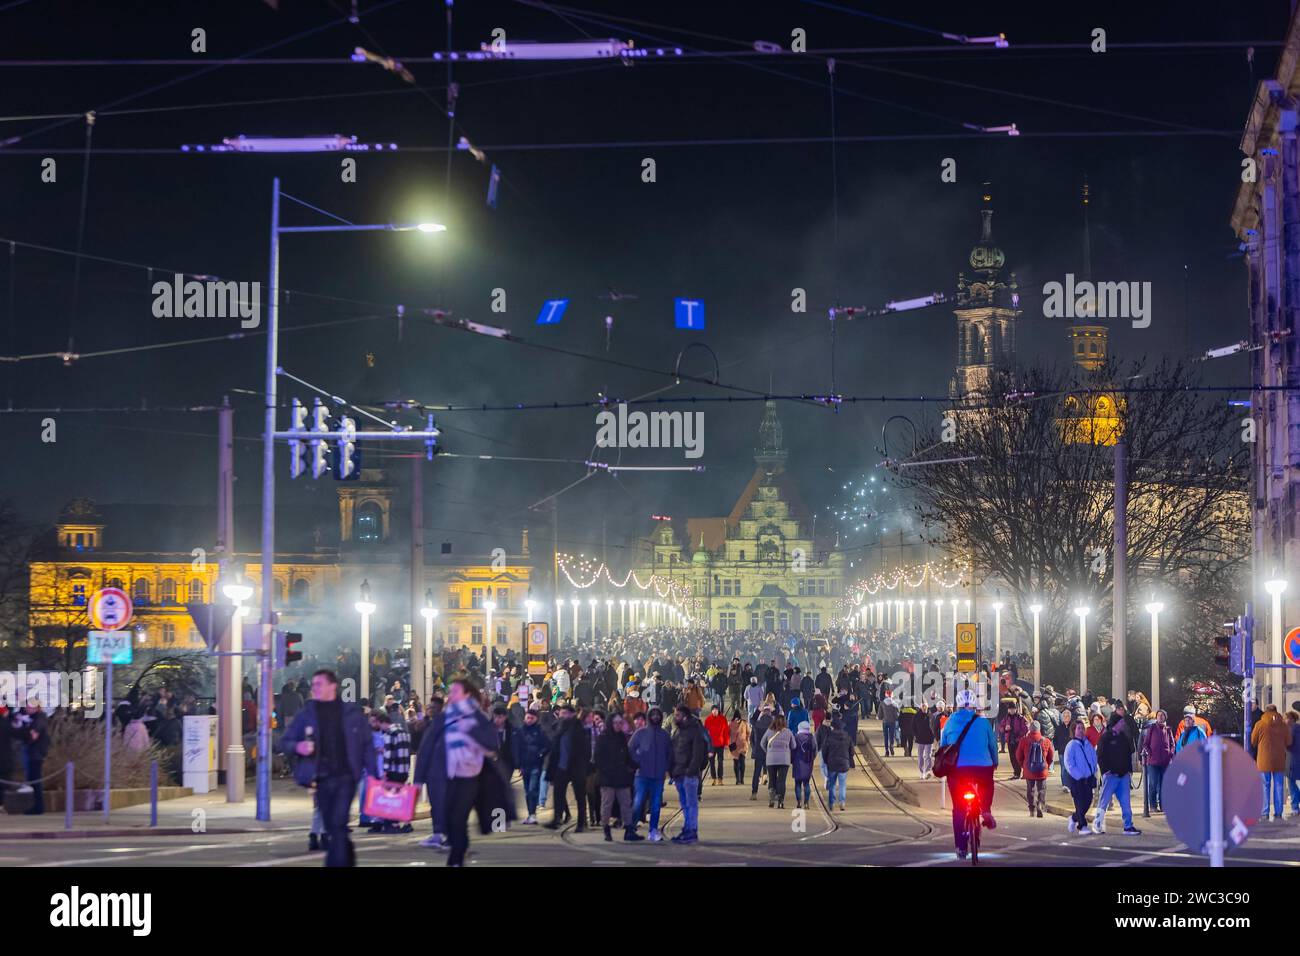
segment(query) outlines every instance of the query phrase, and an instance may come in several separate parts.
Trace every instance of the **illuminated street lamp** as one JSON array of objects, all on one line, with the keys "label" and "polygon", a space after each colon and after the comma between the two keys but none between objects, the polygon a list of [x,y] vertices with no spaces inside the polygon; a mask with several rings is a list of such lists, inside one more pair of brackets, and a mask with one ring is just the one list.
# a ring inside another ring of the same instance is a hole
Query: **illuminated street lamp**
[{"label": "illuminated street lamp", "polygon": [[1279,712],[1283,711],[1283,692],[1285,669],[1279,665],[1284,664],[1282,638],[1282,596],[1288,586],[1286,580],[1274,578],[1265,582],[1265,589],[1272,599],[1271,612],[1271,649],[1270,654],[1271,662],[1279,666],[1272,668],[1270,677],[1271,695],[1271,702],[1277,706]]},{"label": "illuminated street lamp", "polygon": [[959,600],[955,598],[951,599],[953,622],[953,639],[955,640],[956,635],[957,613]]},{"label": "illuminated street lamp", "polygon": [[606,632],[607,636],[612,637],[612,613],[613,599],[608,598],[605,600],[607,613],[606,622],[607,623]]},{"label": "illuminated street lamp", "polygon": [[1091,613],[1091,609],[1083,604],[1074,608],[1074,613],[1079,617],[1080,637],[1079,680],[1077,691],[1080,696],[1084,695],[1087,691],[1086,658],[1086,617]]},{"label": "illuminated street lamp", "polygon": [[555,600],[556,610],[556,618],[555,622],[556,636],[556,647],[563,647],[562,624],[562,616],[563,602],[562,598],[557,597]]},{"label": "illuminated street lamp", "polygon": [[229,648],[230,674],[227,687],[227,697],[222,706],[223,735],[227,743],[225,758],[226,800],[230,803],[243,802],[245,795],[245,751],[242,734],[242,657],[236,655],[242,654],[242,620],[248,610],[243,604],[253,597],[254,589],[239,579],[223,584],[222,593],[236,606],[231,619]]},{"label": "illuminated street lamp", "polygon": [[1029,609],[1033,617],[1033,653],[1034,675],[1034,693],[1038,695],[1041,691],[1040,676],[1040,649],[1039,641],[1040,633],[1039,624],[1042,605],[1037,603],[1030,606]]},{"label": "illuminated street lamp", "polygon": [[907,620],[908,634],[912,633],[914,626],[914,610],[913,612],[914,599],[907,599]]},{"label": "illuminated street lamp", "polygon": [[573,628],[573,638],[575,646],[579,641],[579,612],[580,600],[574,596],[570,601],[572,609],[574,625]]},{"label": "illuminated street lamp", "polygon": [[591,632],[593,643],[596,639],[597,631],[595,622],[596,608],[598,601],[594,597],[588,599],[590,614],[590,620]]},{"label": "illuminated street lamp", "polygon": [[1151,685],[1152,689],[1151,706],[1153,714],[1160,709],[1160,676],[1159,653],[1159,615],[1164,608],[1163,603],[1156,601],[1153,594],[1151,602],[1144,607],[1151,616]]},{"label": "illuminated street lamp", "polygon": [[427,702],[429,693],[432,683],[432,655],[434,622],[438,616],[438,611],[434,606],[432,589],[426,589],[424,606],[419,610],[425,621],[425,645],[424,664],[419,695],[422,702]]},{"label": "illuminated street lamp", "polygon": [[943,603],[941,599],[935,599],[934,603],[936,610],[936,640],[942,643],[942,609]]},{"label": "illuminated street lamp", "polygon": [[621,598],[619,600],[620,612],[620,632],[624,637],[627,633],[627,622],[626,611],[627,599]]},{"label": "illuminated street lamp", "polygon": [[356,611],[361,614],[362,625],[361,630],[361,686],[358,697],[369,700],[370,656],[369,652],[370,632],[370,618],[377,608],[371,598],[371,590],[367,579],[363,579],[360,589],[360,600],[356,602],[354,606]]},{"label": "illuminated street lamp", "polygon": [[992,605],[995,615],[995,638],[994,661],[1000,664],[1001,658],[1001,611],[1004,605],[1001,601],[995,601]]}]

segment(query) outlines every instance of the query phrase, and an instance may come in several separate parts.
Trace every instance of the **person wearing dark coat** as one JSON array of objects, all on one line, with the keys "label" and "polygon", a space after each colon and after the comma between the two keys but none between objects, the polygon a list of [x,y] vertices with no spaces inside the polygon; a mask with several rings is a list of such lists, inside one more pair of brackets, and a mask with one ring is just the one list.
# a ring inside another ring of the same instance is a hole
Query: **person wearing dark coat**
[{"label": "person wearing dark coat", "polygon": [[618,817],[624,828],[624,840],[629,842],[641,839],[635,832],[635,819],[632,815],[631,796],[634,769],[629,750],[625,719],[621,714],[611,714],[603,731],[596,739],[594,757],[601,797],[600,818],[605,840],[612,841],[611,829],[612,813],[616,802],[618,807]]},{"label": "person wearing dark coat", "polygon": [[[833,696],[834,685],[834,681],[828,672],[826,667],[822,666],[814,682],[814,689],[818,691],[828,700]],[[811,695],[807,698],[811,700]]]},{"label": "person wearing dark coat", "polygon": [[922,703],[913,719],[913,732],[917,749],[918,769],[922,780],[929,779],[930,773],[933,767],[933,746],[935,738],[934,726],[926,705]]},{"label": "person wearing dark coat", "polygon": [[512,762],[520,772],[524,787],[527,816],[523,823],[532,824],[537,823],[536,813],[539,801],[540,783],[547,755],[551,748],[551,739],[543,729],[537,711],[531,709],[525,713],[523,725],[512,735]]},{"label": "person wearing dark coat", "polygon": [[636,768],[634,781],[636,806],[633,811],[632,828],[635,835],[635,826],[648,806],[650,831],[648,836],[652,842],[660,842],[659,823],[663,792],[664,779],[671,768],[672,750],[669,734],[662,728],[663,714],[659,708],[655,707],[650,709],[647,715],[648,724],[635,732],[629,743],[629,759]]},{"label": "person wearing dark coat", "polygon": [[326,867],[355,866],[355,852],[349,837],[348,824],[351,803],[363,774],[377,775],[377,760],[369,721],[359,704],[338,700],[339,677],[332,671],[322,670],[313,675],[311,685],[312,696],[285,732],[281,740],[282,751],[297,755],[294,771],[295,780],[301,787],[315,787],[315,799],[326,831]]},{"label": "person wearing dark coat", "polygon": [[566,789],[571,785],[576,785],[579,798],[576,800],[578,817],[577,832],[584,832],[586,828],[586,801],[582,797],[590,761],[590,748],[588,731],[576,716],[572,705],[562,704],[559,709],[561,720],[547,760],[547,778],[554,795],[554,811],[552,821],[545,826],[549,829],[556,829],[570,817]]},{"label": "person wearing dark coat", "polygon": [[698,842],[698,808],[701,774],[707,763],[708,755],[707,734],[698,718],[682,703],[675,713],[676,732],[672,737],[672,760],[670,773],[677,790],[683,817],[683,829],[671,842],[682,844]]}]

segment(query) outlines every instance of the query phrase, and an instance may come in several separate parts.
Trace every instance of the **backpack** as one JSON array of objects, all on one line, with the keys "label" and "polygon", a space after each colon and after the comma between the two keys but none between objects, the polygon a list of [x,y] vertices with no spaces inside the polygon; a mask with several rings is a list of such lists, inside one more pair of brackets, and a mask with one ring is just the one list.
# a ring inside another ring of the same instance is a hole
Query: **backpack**
[{"label": "backpack", "polygon": [[1044,772],[1046,768],[1043,745],[1041,740],[1035,740],[1030,742],[1025,768],[1030,773],[1035,774],[1039,774]]}]

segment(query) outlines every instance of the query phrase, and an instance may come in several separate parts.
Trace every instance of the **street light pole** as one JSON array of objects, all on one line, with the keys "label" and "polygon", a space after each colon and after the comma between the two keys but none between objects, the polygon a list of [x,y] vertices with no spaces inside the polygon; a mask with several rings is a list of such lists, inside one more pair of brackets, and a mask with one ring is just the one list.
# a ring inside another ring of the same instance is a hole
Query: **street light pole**
[{"label": "street light pole", "polygon": [[358,699],[370,700],[370,655],[369,651],[370,637],[370,617],[376,609],[376,605],[371,601],[371,591],[367,579],[363,579],[360,589],[361,598],[354,606],[356,611],[360,613],[362,622],[361,631],[361,685],[358,691]]},{"label": "street light pole", "polygon": [[996,601],[992,605],[995,615],[995,634],[994,663],[1000,666],[1002,653],[1001,652],[1001,611],[1004,604],[1000,601]]},{"label": "street light pole", "polygon": [[1151,616],[1151,685],[1152,691],[1151,700],[1152,715],[1160,709],[1160,694],[1159,631],[1158,622],[1160,613],[1165,605],[1154,600],[1154,595],[1152,602],[1146,605],[1146,609]]},{"label": "street light pole", "polygon": [[1080,634],[1079,667],[1079,681],[1077,692],[1081,697],[1087,692],[1086,652],[1086,619],[1091,610],[1087,607],[1082,605],[1075,608],[1075,612],[1079,619]]},{"label": "street light pole", "polygon": [[1033,656],[1034,678],[1034,694],[1041,694],[1040,664],[1039,617],[1043,607],[1039,604],[1033,604],[1029,608],[1033,618]]},{"label": "street light pole", "polygon": [[433,604],[432,589],[426,589],[425,596],[425,604],[420,612],[425,621],[424,651],[423,670],[420,676],[421,683],[419,695],[423,706],[427,709],[432,683],[432,658],[434,621],[438,615],[438,611]]},{"label": "street light pole", "polygon": [[235,606],[231,619],[229,645],[231,670],[227,690],[227,698],[221,707],[227,743],[225,762],[227,803],[241,803],[245,797],[245,765],[246,753],[243,745],[242,724],[242,621],[245,611],[244,603],[253,596],[253,588],[237,579],[223,585],[222,592]]},{"label": "street light pole", "polygon": [[1265,589],[1271,597],[1271,638],[1270,661],[1277,666],[1271,669],[1270,680],[1271,703],[1277,706],[1279,712],[1284,711],[1284,703],[1283,691],[1285,674],[1282,639],[1282,596],[1287,588],[1287,581],[1283,579],[1273,579],[1265,582]]},{"label": "street light pole", "polygon": [[485,613],[484,654],[484,689],[487,689],[491,679],[491,654],[494,639],[492,629],[492,614],[496,607],[495,601],[485,600],[483,606]]}]

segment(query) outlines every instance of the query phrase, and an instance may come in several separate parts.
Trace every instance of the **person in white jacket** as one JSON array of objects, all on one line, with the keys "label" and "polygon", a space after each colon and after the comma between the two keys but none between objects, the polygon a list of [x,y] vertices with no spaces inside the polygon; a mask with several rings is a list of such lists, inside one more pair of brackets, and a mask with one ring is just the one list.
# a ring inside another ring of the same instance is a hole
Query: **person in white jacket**
[{"label": "person in white jacket", "polygon": [[1068,832],[1086,835],[1091,833],[1085,814],[1092,803],[1098,768],[1096,750],[1086,735],[1086,725],[1082,720],[1073,722],[1074,737],[1067,745],[1062,763],[1068,788],[1074,801],[1075,809],[1068,822]]}]

